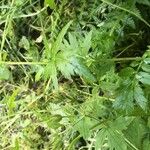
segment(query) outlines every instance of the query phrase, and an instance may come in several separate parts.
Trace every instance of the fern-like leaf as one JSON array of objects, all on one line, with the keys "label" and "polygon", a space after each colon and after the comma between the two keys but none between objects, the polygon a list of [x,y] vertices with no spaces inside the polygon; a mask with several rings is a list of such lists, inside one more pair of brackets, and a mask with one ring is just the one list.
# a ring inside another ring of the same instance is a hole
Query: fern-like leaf
[{"label": "fern-like leaf", "polygon": [[150,1],[148,0],[136,0],[137,3],[142,4],[149,6],[150,6]]},{"label": "fern-like leaf", "polygon": [[98,133],[96,137],[96,139],[95,146],[96,150],[98,150],[104,146],[102,145],[106,142],[104,141],[108,141],[108,145],[111,150],[115,149],[116,150],[125,150],[127,149],[127,145],[125,141],[125,138],[122,132],[123,129],[124,131],[131,122],[132,120],[132,118],[128,118],[128,119],[126,118],[120,117],[118,118],[114,121],[110,121],[103,127],[102,128]]}]

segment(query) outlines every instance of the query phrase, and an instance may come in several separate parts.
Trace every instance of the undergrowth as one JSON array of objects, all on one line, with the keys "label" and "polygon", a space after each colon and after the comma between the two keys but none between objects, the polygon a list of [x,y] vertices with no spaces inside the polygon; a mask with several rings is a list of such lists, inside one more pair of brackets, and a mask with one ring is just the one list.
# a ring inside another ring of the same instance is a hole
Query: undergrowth
[{"label": "undergrowth", "polygon": [[148,0],[80,0],[22,0],[1,0],[0,3],[0,93],[0,149],[4,150],[105,150],[150,150],[150,53],[150,1]]}]

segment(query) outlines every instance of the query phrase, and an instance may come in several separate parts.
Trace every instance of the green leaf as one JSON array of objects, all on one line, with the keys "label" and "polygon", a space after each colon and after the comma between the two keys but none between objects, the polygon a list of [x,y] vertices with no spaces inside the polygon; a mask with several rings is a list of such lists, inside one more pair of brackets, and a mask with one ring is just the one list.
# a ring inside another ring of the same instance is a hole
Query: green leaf
[{"label": "green leaf", "polygon": [[128,78],[133,76],[135,72],[135,70],[134,69],[130,67],[125,67],[127,68],[122,69],[119,73],[120,76],[124,78]]},{"label": "green leaf", "polygon": [[127,145],[123,136],[121,132],[120,131],[109,128],[108,127],[107,134],[108,140],[108,144],[110,148],[110,150],[114,150],[112,149],[119,150],[127,150]]},{"label": "green leaf", "polygon": [[[98,58],[95,58],[94,62],[91,66],[92,73],[93,72],[97,75],[95,75],[98,79],[99,80],[100,80],[102,76],[103,76],[113,68],[114,68],[114,63],[110,61],[105,62],[105,61],[100,63],[99,60],[100,59],[101,59],[100,55]],[[106,59],[108,58],[104,58],[104,60]]]},{"label": "green leaf", "polygon": [[70,79],[71,79],[71,75],[74,75],[74,68],[70,63],[66,63],[62,62],[62,63],[57,64],[57,66],[59,70],[60,72],[61,70],[62,76],[63,74],[65,78]]},{"label": "green leaf", "polygon": [[55,0],[45,0],[45,5],[48,5],[51,9],[55,9],[56,7]]},{"label": "green leaf", "polygon": [[89,70],[88,67],[87,67],[77,58],[76,57],[74,52],[67,50],[66,51],[62,51],[57,54],[56,57],[56,64],[57,66],[59,71],[61,71],[61,72],[66,78],[70,79],[72,74],[73,76],[75,73],[81,76],[87,80],[87,81],[92,83],[95,82],[95,78]]},{"label": "green leaf", "polygon": [[140,67],[142,67],[143,71],[150,73],[150,65],[146,64],[144,64]]},{"label": "green leaf", "polygon": [[150,150],[150,139],[147,137],[148,138],[144,139],[143,144],[143,150]]},{"label": "green leaf", "polygon": [[146,5],[150,6],[150,1],[148,0],[136,0],[137,3]]},{"label": "green leaf", "polygon": [[60,121],[62,120],[62,116],[58,115],[56,115],[49,117],[47,115],[47,120],[45,120],[50,128],[56,129],[60,127],[61,126]]},{"label": "green leaf", "polygon": [[108,145],[111,150],[115,149],[116,150],[125,150],[127,149],[127,145],[125,141],[124,134],[123,136],[122,130],[128,129],[127,128],[127,126],[131,123],[132,119],[128,119],[127,121],[124,117],[120,117],[113,121],[110,121],[104,126],[103,127],[98,133],[96,137],[95,147],[96,149],[97,150],[101,149],[105,143],[108,143]]},{"label": "green leaf", "polygon": [[144,110],[146,110],[147,103],[147,99],[145,98],[144,93],[142,89],[139,84],[135,86],[134,91],[134,98],[139,106]]},{"label": "green leaf", "polygon": [[81,136],[80,135],[76,137],[71,141],[71,142],[68,147],[67,150],[74,150],[75,148],[76,143],[80,140]]},{"label": "green leaf", "polygon": [[89,50],[91,46],[91,45],[92,31],[89,32],[89,33],[85,35],[85,38],[81,46],[82,48],[82,56],[86,56],[87,55]]},{"label": "green leaf", "polygon": [[[129,142],[133,144],[132,145],[138,150],[139,150],[143,149],[141,147],[141,142],[145,133],[146,133],[146,128],[143,121],[140,117],[136,117],[128,127],[128,129],[124,131],[124,133]],[[128,149],[131,150],[133,149]],[[148,150],[147,148],[146,150]]]},{"label": "green leaf", "polygon": [[95,76],[94,78],[94,74],[93,76],[92,74],[88,68],[89,67],[85,67],[87,66],[82,63],[82,62],[75,58],[73,58],[71,62],[71,64],[74,66],[75,70],[74,68],[75,73],[81,76],[87,80],[88,82],[92,83],[96,81]]},{"label": "green leaf", "polygon": [[53,84],[54,87],[57,91],[58,89],[58,83],[57,74],[57,70],[55,66],[53,64],[52,66],[52,72],[51,77]]},{"label": "green leaf", "polygon": [[14,110],[14,109],[16,106],[16,102],[15,102],[17,94],[18,94],[19,90],[17,89],[18,90],[14,90],[12,94],[7,100],[7,104],[9,112],[9,114],[12,114]]},{"label": "green leaf", "polygon": [[77,40],[76,36],[71,33],[69,33],[68,36],[69,36],[69,40],[70,48],[74,48],[72,49],[77,50],[79,49],[79,44]]},{"label": "green leaf", "polygon": [[10,76],[10,72],[6,66],[0,66],[0,80],[8,80]]},{"label": "green leaf", "polygon": [[44,77],[46,81],[47,79],[51,78],[52,83],[55,89],[58,89],[58,83],[57,74],[57,70],[54,62],[49,62],[44,69]]},{"label": "green leaf", "polygon": [[12,140],[13,145],[12,150],[19,150],[20,148],[19,142],[19,138],[15,137],[14,138],[13,140],[12,138],[13,142]]},{"label": "green leaf", "polygon": [[88,139],[90,137],[91,133],[90,129],[92,124],[91,120],[89,120],[91,119],[87,117],[83,117],[75,126],[76,130],[80,132],[81,136],[83,136],[84,139]]},{"label": "green leaf", "polygon": [[61,126],[60,121],[62,120],[62,116],[60,115],[51,115],[49,114],[36,112],[36,114],[42,122],[46,123],[46,124],[49,128],[56,129],[57,129]]},{"label": "green leaf", "polygon": [[64,76],[65,77],[69,79],[71,79],[71,75],[74,75],[74,69],[75,69],[71,62],[74,56],[72,56],[72,53],[68,51],[63,51],[59,52],[56,56],[56,64],[58,69]]},{"label": "green leaf", "polygon": [[41,79],[44,72],[44,68],[41,66],[37,65],[36,68],[36,70],[35,81],[39,81]]},{"label": "green leaf", "polygon": [[124,80],[121,84],[120,87],[117,91],[117,95],[116,100],[113,105],[116,109],[120,109],[124,110],[128,112],[132,111],[134,106],[133,102],[134,98],[134,94],[133,90],[132,81],[130,79],[126,79],[128,80]]},{"label": "green leaf", "polygon": [[25,36],[23,36],[20,41],[19,43],[19,47],[26,49],[24,50],[29,50],[30,48],[30,44],[28,40]]},{"label": "green leaf", "polygon": [[66,33],[72,22],[73,21],[71,21],[67,23],[63,28],[57,37],[55,42],[53,44],[51,50],[52,48],[52,59],[54,55],[55,56],[59,50],[60,47],[65,34],[66,34]]},{"label": "green leaf", "polygon": [[95,145],[95,149],[98,150],[102,147],[106,138],[107,134],[107,133],[106,129],[101,129],[98,133],[95,139],[96,140]]},{"label": "green leaf", "polygon": [[145,58],[144,61],[146,64],[150,64],[150,58]]},{"label": "green leaf", "polygon": [[129,79],[127,79],[123,81],[122,82],[120,86],[120,87],[117,92],[118,93],[115,103],[114,101],[114,106],[116,109],[120,109],[125,110],[128,112],[132,111],[134,107],[134,99],[138,105],[144,110],[146,110],[147,100],[144,95],[144,93],[142,89],[138,83],[134,79],[133,81]]},{"label": "green leaf", "polygon": [[[68,34],[69,38],[69,43],[67,40],[63,40],[63,44],[61,44],[61,50],[56,56],[56,63],[59,71],[66,77],[70,79],[72,74],[73,76],[75,73],[81,76],[89,82],[93,83],[94,81],[95,83],[95,78],[89,70],[87,66],[81,60],[80,56],[78,57],[79,54],[77,53],[80,53],[81,49],[83,50],[85,48],[86,50],[90,48],[91,46],[90,42],[91,40],[91,36],[92,32],[91,32],[87,35],[89,36],[83,39],[85,40],[84,44],[79,45],[81,44],[80,43],[77,39],[75,35],[75,34],[70,33]],[[84,54],[83,57],[85,57]]]},{"label": "green leaf", "polygon": [[150,73],[144,72],[139,72],[137,76],[136,77],[139,81],[146,85],[150,85]]},{"label": "green leaf", "polygon": [[113,123],[112,121],[111,127],[121,130],[126,130],[129,124],[133,121],[134,117],[125,117],[122,116],[118,117]]}]

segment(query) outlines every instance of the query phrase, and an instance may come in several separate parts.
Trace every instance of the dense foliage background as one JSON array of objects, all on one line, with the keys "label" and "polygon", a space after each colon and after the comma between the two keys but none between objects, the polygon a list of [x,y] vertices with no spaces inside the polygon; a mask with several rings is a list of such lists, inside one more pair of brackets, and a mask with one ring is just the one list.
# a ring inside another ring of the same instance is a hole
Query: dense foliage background
[{"label": "dense foliage background", "polygon": [[4,150],[105,150],[150,150],[150,38],[150,0],[48,0],[1,0],[0,3],[0,149]]}]

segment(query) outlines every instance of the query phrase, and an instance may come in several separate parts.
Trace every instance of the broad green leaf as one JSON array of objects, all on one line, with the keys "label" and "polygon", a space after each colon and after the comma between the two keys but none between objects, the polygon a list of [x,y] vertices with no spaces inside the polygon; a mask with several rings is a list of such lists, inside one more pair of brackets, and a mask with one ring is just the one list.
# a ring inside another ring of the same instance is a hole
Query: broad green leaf
[{"label": "broad green leaf", "polygon": [[10,76],[10,72],[6,66],[0,66],[0,80],[8,80]]},{"label": "broad green leaf", "polygon": [[138,80],[144,84],[149,85],[150,85],[150,73],[144,72],[139,72],[137,76],[136,76]]},{"label": "broad green leaf", "polygon": [[48,5],[51,9],[55,9],[56,7],[55,0],[45,0],[45,5]]},{"label": "broad green leaf", "polygon": [[144,95],[144,93],[139,84],[137,85],[135,85],[134,92],[134,98],[139,106],[144,110],[146,109],[147,104],[147,100]]}]

